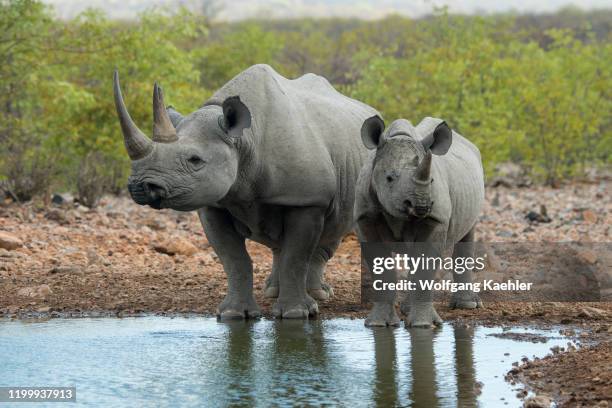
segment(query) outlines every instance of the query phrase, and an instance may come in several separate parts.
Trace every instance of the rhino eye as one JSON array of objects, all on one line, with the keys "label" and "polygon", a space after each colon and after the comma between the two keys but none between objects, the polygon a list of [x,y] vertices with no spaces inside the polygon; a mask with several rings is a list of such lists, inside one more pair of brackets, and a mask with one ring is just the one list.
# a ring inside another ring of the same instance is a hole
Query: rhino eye
[{"label": "rhino eye", "polygon": [[200,167],[205,164],[205,161],[198,156],[197,155],[193,155],[188,158],[188,162],[192,165],[196,167]]}]

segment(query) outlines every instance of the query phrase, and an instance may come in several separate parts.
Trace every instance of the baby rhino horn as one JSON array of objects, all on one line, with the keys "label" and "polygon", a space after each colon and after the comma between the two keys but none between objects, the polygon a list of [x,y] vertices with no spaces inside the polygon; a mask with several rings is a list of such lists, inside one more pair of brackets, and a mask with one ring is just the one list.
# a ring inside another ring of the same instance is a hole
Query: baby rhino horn
[{"label": "baby rhino horn", "polygon": [[430,182],[430,172],[432,157],[432,153],[428,148],[424,157],[419,164],[415,176],[416,180],[423,182]]}]

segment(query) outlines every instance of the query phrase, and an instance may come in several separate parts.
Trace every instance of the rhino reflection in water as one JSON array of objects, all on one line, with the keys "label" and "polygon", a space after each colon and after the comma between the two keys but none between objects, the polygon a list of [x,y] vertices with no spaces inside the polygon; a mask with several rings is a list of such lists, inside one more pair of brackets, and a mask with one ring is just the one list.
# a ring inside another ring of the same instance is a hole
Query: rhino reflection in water
[{"label": "rhino reflection in water", "polygon": [[319,312],[315,299],[327,300],[332,291],[322,280],[325,265],[353,224],[354,187],[367,151],[359,141],[360,126],[365,119],[377,113],[373,108],[338,93],[323,77],[308,74],[294,80],[284,78],[267,65],[255,65],[235,77],[214,94],[200,109],[184,117],[174,110],[164,107],[161,89],[155,84],[153,100],[154,123],[152,141],[143,134],[130,118],[122,98],[117,72],[114,81],[115,101],[127,151],[133,163],[128,187],[133,200],[142,205],[186,211],[197,210],[209,241],[221,260],[228,279],[228,293],[216,312],[221,319],[259,317],[260,310],[253,296],[253,267],[245,246],[245,238],[267,245],[273,252],[272,273],[268,280],[265,295],[277,299],[272,311],[277,318],[304,318]]},{"label": "rhino reflection in water", "polygon": [[[256,334],[251,323],[235,322],[228,325],[228,338],[220,354],[226,358],[225,368],[220,369],[229,379],[225,390],[219,390],[232,404],[253,405],[269,400],[281,406],[288,405],[346,405],[348,401],[353,401],[357,392],[363,406],[387,407],[392,406],[431,407],[455,405],[462,407],[476,407],[478,396],[473,348],[474,328],[457,325],[453,326],[455,387],[449,375],[447,358],[453,354],[446,350],[436,355],[435,346],[443,330],[425,330],[414,328],[408,330],[409,342],[405,334],[389,328],[375,328],[360,339],[343,339],[340,354],[334,343],[334,336],[338,334],[338,328],[327,328],[323,322],[316,321],[306,325],[286,321],[275,323],[272,330],[266,331],[266,336],[255,339]],[[346,354],[355,352],[350,345],[361,346],[372,341],[373,351],[367,347],[367,358],[360,354],[365,350],[359,349],[355,357],[363,365],[344,367]],[[264,341],[258,347],[254,343]]]}]

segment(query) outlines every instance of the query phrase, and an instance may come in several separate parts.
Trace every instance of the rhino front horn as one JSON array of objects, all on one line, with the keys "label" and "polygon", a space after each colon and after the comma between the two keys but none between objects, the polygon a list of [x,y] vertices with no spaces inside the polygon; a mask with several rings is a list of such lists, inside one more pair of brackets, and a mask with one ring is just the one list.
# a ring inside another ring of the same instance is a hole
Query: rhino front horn
[{"label": "rhino front horn", "polygon": [[166,143],[170,143],[178,140],[177,134],[169,116],[164,103],[162,90],[156,82],[154,85],[153,100],[153,112],[154,116],[153,137],[153,142]]},{"label": "rhino front horn", "polygon": [[418,181],[424,183],[430,183],[430,172],[432,157],[432,153],[428,148],[424,157],[419,164],[416,171],[415,178]]},{"label": "rhino front horn", "polygon": [[114,96],[115,104],[123,135],[126,149],[129,156],[132,160],[137,160],[145,157],[153,150],[153,143],[136,125],[131,118],[124,103],[120,87],[118,71],[115,70],[113,79],[114,85]]}]

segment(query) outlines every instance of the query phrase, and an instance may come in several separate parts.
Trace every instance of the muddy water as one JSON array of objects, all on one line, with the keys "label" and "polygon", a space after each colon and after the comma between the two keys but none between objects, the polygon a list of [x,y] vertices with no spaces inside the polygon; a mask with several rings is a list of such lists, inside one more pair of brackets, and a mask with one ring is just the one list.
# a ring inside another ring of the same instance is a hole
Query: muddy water
[{"label": "muddy water", "polygon": [[512,329],[512,332],[526,332],[546,336],[547,342],[522,342],[490,335],[503,332],[500,328],[459,328],[447,324],[437,331],[421,329],[365,329],[362,320],[270,321],[221,323],[209,318],[142,318],[56,319],[42,322],[0,321],[0,386],[76,386],[77,405],[114,406],[258,406],[325,405],[355,407],[372,406],[466,407],[471,406],[521,406],[515,391],[503,378],[513,362],[525,357],[543,356],[555,345],[565,346],[568,340],[551,331]]}]

